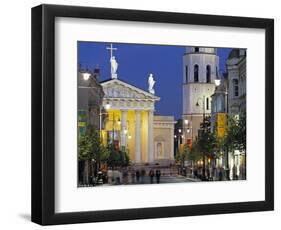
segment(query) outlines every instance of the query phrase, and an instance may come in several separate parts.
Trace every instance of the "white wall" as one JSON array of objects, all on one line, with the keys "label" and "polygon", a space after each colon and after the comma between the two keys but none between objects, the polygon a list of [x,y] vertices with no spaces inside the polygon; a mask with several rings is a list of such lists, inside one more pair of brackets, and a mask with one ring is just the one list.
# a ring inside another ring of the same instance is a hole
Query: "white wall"
[{"label": "white wall", "polygon": [[[29,221],[30,215],[30,188],[31,184],[30,177],[30,125],[31,121],[30,114],[31,105],[30,100],[30,20],[30,8],[42,2],[34,0],[24,1],[9,1],[1,2],[1,32],[0,40],[1,86],[0,95],[1,111],[0,115],[1,125],[1,140],[0,144],[1,160],[1,169],[0,223],[1,229],[39,229],[39,227]],[[96,0],[91,2],[84,0],[57,0],[55,1],[45,1],[45,3],[79,5],[150,10],[175,11],[182,12],[261,17],[272,17],[276,18],[275,27],[275,49],[276,59],[275,63],[279,63],[281,50],[280,43],[280,13],[277,1],[270,0],[264,1],[251,1],[237,0],[230,5],[227,1],[222,0],[204,1],[200,0],[189,2],[185,0],[163,1],[154,1],[148,0],[136,1]],[[235,229],[267,229],[274,226],[280,225],[280,211],[281,167],[275,167],[276,211],[272,212],[266,212],[194,217],[187,217],[164,219],[146,220],[105,223],[76,225],[68,226],[68,229],[91,229],[95,228],[104,229],[149,229],[156,228],[171,229],[177,227],[181,229],[215,229],[224,228],[230,230]],[[281,117],[281,109],[280,105],[281,91],[276,91],[276,102],[279,101],[279,107],[276,103],[276,117]],[[281,129],[280,119],[276,119],[275,123],[276,131],[276,141],[281,138],[280,127]],[[276,78],[275,87],[280,87],[280,66],[276,65],[275,74]],[[276,147],[275,162],[281,162],[280,152],[281,148],[277,143]],[[58,226],[54,229],[62,229],[66,226]]]}]

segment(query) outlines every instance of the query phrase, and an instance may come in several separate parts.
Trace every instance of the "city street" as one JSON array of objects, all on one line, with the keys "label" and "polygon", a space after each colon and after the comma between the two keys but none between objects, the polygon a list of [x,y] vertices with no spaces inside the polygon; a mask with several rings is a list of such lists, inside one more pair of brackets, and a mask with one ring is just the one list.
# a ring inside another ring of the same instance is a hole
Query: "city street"
[{"label": "city street", "polygon": [[[160,184],[169,183],[180,183],[193,182],[197,182],[201,180],[197,179],[191,178],[177,175],[179,176],[161,176],[160,179]],[[124,183],[118,184],[119,185],[126,185],[143,184],[151,184],[150,178],[149,176],[144,176],[143,179],[140,178],[139,182],[135,181],[134,183]],[[100,186],[106,186],[117,185],[117,184],[110,184],[106,183],[106,184],[97,185]],[[152,184],[157,184],[157,182],[156,177],[153,178],[153,182]]]},{"label": "city street", "polygon": [[[178,183],[191,182],[200,181],[198,180],[194,180],[196,179],[189,178],[182,176],[161,176],[160,179],[160,183]],[[149,176],[145,176],[144,179],[144,184],[150,184],[150,178]],[[154,176],[153,181],[153,183],[156,183],[156,179]]]}]

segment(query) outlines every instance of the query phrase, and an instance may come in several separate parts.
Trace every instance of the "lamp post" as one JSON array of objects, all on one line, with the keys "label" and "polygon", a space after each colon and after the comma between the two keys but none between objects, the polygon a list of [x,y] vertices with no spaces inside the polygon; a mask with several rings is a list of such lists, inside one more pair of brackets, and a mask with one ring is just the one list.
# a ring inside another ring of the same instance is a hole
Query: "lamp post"
[{"label": "lamp post", "polygon": [[[102,112],[103,107],[102,104],[99,108],[99,128],[100,136],[100,140],[102,140],[102,115],[104,115],[108,113],[106,112]],[[106,110],[110,109],[111,105],[107,102],[107,103],[104,108],[106,109],[104,110]]]},{"label": "lamp post", "polygon": [[180,150],[181,139],[182,140],[184,136],[182,133],[182,129],[178,129],[175,135],[174,136],[175,140],[176,138],[177,144],[177,149]]},{"label": "lamp post", "polygon": [[[229,150],[227,145],[226,147],[226,154],[225,152],[226,156],[226,180],[230,180],[230,178],[229,171],[230,173],[229,164],[229,156],[228,154]],[[228,124],[228,111],[229,113],[228,108],[228,92],[226,87],[225,96],[225,105],[226,109],[225,107],[226,115],[226,127]]]},{"label": "lamp post", "polygon": [[178,145],[178,150],[180,150],[181,138],[183,138],[182,131],[182,129],[178,129],[178,139],[177,137]]},{"label": "lamp post", "polygon": [[[176,154],[180,154],[179,150],[180,151],[181,140],[183,139],[184,135],[182,134],[182,130],[180,127],[175,134],[174,137],[177,142]],[[178,168],[178,174],[181,174],[183,169],[182,162],[181,158],[180,160],[180,166]]]},{"label": "lamp post", "polygon": [[[230,172],[229,165],[229,157],[228,153],[229,151],[228,146],[225,146],[224,150],[225,160],[225,174],[226,180],[230,180],[229,173]],[[228,93],[227,88],[226,86],[224,91],[223,91],[225,95],[224,100],[224,106],[222,112],[224,112],[226,115],[226,125],[227,127],[228,119]],[[215,82],[216,87],[220,86],[221,82],[221,80],[220,79],[216,79]]]},{"label": "lamp post", "polygon": [[183,129],[183,137],[186,137],[184,138],[185,144],[188,144],[189,147],[191,147],[193,139],[193,133],[192,122],[192,118],[191,116],[191,120],[186,119],[184,120]]},{"label": "lamp post", "polygon": [[[205,120],[205,96],[201,97],[203,98],[198,98],[196,105],[196,106],[200,106],[199,104],[199,100],[202,100],[203,110],[203,124],[202,131],[204,135],[206,131]],[[205,170],[206,163],[205,162],[205,153],[203,153],[203,166],[202,171],[203,177],[202,175],[202,180],[205,180],[206,179]]]}]

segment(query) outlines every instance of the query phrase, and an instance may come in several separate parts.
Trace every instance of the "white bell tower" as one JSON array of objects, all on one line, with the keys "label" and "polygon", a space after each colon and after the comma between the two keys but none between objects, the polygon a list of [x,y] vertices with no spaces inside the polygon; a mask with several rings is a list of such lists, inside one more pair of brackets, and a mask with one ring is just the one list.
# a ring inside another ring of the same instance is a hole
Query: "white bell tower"
[{"label": "white bell tower", "polygon": [[216,48],[196,47],[187,47],[186,52],[183,57],[183,116],[182,114],[183,122],[183,143],[189,143],[193,140],[198,136],[198,129],[200,128],[200,124],[203,120],[203,114],[205,113],[206,116],[210,115],[211,111],[211,96],[214,92],[215,88],[214,80],[218,78],[219,60]]}]

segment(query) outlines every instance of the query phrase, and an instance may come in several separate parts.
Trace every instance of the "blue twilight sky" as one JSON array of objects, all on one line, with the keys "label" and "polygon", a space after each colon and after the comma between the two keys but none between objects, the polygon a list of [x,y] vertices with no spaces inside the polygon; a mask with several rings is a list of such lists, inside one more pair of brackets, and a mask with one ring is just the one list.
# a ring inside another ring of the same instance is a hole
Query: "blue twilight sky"
[{"label": "blue twilight sky", "polygon": [[[175,116],[175,119],[181,118],[182,108],[182,83],[183,75],[182,58],[185,51],[185,46],[153,45],[128,44],[115,43],[112,45],[118,49],[112,54],[116,57],[118,64],[118,79],[122,80],[146,91],[148,90],[148,84],[147,82],[149,73],[153,73],[156,82],[154,87],[155,91],[155,95],[161,98],[159,102],[156,102],[156,114],[167,115],[171,115]],[[100,75],[99,80],[102,81],[110,78],[110,52],[105,48],[110,46],[110,43],[96,42],[78,42],[78,63],[83,69],[86,68],[93,70],[97,64],[100,69]],[[220,58],[220,64],[219,68],[221,72],[225,70],[225,62],[231,49],[229,48],[218,48],[218,54]]]}]

